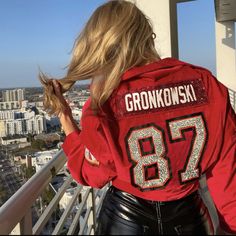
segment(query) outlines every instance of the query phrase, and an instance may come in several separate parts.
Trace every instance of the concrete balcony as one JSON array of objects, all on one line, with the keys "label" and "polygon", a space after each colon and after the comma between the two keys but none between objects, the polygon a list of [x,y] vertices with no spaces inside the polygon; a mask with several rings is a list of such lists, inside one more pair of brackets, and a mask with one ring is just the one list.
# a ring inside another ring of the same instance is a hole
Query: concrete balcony
[{"label": "concrete balcony", "polygon": [[[0,234],[3,235],[15,234],[22,235],[37,235],[41,234],[54,235],[66,234],[71,235],[75,234],[84,235],[93,235],[96,227],[96,221],[105,193],[107,186],[100,190],[82,186],[75,183],[70,175],[66,170],[65,166],[66,162],[66,158],[62,150],[56,154],[54,158],[49,162],[38,172],[27,181],[0,209]],[[54,194],[46,205],[42,200],[42,192],[48,188],[53,189]],[[63,184],[56,190],[52,185],[52,182],[56,175],[64,173]],[[63,209],[58,208],[63,204],[59,204],[65,196],[67,194],[67,201],[64,200],[64,205]],[[40,204],[40,207],[35,207]]]}]

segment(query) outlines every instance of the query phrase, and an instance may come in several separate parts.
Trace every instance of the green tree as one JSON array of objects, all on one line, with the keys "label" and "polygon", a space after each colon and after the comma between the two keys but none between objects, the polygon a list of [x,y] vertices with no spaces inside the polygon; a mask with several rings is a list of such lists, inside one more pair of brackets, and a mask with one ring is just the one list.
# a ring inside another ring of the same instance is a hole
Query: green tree
[{"label": "green tree", "polygon": [[30,133],[27,135],[27,141],[29,142],[33,142],[34,140],[34,135]]},{"label": "green tree", "polygon": [[0,184],[0,207],[2,204],[3,203],[6,201],[7,196],[6,192],[1,183]]},{"label": "green tree", "polygon": [[29,179],[36,173],[35,167],[26,167],[25,163],[24,165],[23,163],[21,166],[21,174],[23,178],[28,180]]},{"label": "green tree", "polygon": [[45,141],[40,139],[36,140],[33,140],[31,144],[32,148],[40,150],[45,150],[47,146]]}]

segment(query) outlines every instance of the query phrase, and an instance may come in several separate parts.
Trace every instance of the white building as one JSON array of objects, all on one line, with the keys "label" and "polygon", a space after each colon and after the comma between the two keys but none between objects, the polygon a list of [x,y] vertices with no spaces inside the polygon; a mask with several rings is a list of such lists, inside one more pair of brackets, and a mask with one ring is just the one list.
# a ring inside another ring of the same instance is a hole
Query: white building
[{"label": "white building", "polygon": [[39,134],[47,131],[46,123],[46,120],[44,116],[45,115],[35,115],[35,111],[29,110],[22,112],[18,111],[14,110],[16,111],[0,111],[0,137],[4,137],[9,135],[22,134],[30,134],[28,133],[35,134]]},{"label": "white building", "polygon": [[0,138],[2,146],[3,145],[7,145],[19,143],[23,143],[25,144],[27,143],[27,139],[26,137],[22,137],[14,138],[7,139],[3,137],[4,138]]},{"label": "white building", "polygon": [[37,115],[34,117],[26,120],[27,133],[38,134],[42,133],[42,132],[46,131],[46,121],[44,117],[45,116],[39,115]]},{"label": "white building", "polygon": [[0,110],[9,110],[16,109],[20,109],[20,102],[18,101],[9,101],[5,102],[0,102]]},{"label": "white building", "polygon": [[15,89],[11,90],[7,90],[3,91],[3,101],[6,102],[16,101],[20,101],[24,100],[24,90],[22,89]]},{"label": "white building", "polygon": [[13,110],[5,111],[0,110],[0,120],[13,119],[15,118],[15,113],[17,113]]},{"label": "white building", "polygon": [[53,150],[42,151],[35,153],[34,157],[32,157],[32,166],[34,166],[36,170],[36,172],[37,172],[46,164],[57,154],[59,150],[57,149],[51,149]]},{"label": "white building", "polygon": [[59,208],[62,210],[66,209],[67,206],[70,202],[73,197],[74,193],[75,192],[77,188],[70,188],[66,190],[64,194],[59,203]]},{"label": "white building", "polygon": [[53,116],[48,115],[45,111],[44,113],[44,116],[46,120],[46,123],[52,127],[57,126],[61,125],[60,124],[60,122],[58,116],[52,115]]},{"label": "white building", "polygon": [[80,121],[82,114],[82,109],[78,108],[73,108],[72,110],[72,114],[73,118],[77,121]]},{"label": "white building", "polygon": [[0,102],[0,111],[5,110],[20,109],[28,107],[28,101],[26,100],[22,100],[20,101],[10,101]]}]

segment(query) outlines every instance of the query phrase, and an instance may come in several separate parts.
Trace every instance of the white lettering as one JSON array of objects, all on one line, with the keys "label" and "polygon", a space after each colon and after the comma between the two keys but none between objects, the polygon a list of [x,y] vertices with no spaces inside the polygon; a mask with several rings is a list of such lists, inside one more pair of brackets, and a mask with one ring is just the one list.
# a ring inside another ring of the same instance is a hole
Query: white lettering
[{"label": "white lettering", "polygon": [[189,90],[190,90],[190,89],[189,85],[185,86],[184,86],[186,93],[187,100],[188,102],[193,101],[193,98]]},{"label": "white lettering", "polygon": [[195,101],[197,101],[197,100],[196,96],[195,91],[192,85],[190,85],[190,87],[192,91],[193,96]]},{"label": "white lettering", "polygon": [[125,97],[125,101],[126,109],[128,112],[133,111],[133,106],[132,99],[131,101],[132,95],[130,94],[126,94]]},{"label": "white lettering", "polygon": [[141,102],[142,108],[144,110],[150,109],[149,108],[148,96],[147,93],[143,91],[143,92],[140,93]]},{"label": "white lettering", "polygon": [[183,85],[179,85],[179,86],[163,88],[159,89],[155,89],[147,91],[143,91],[131,93],[129,93],[124,96],[124,100],[127,113],[128,112],[139,111],[144,110],[161,108],[183,104],[193,102],[198,100],[196,94],[194,86],[191,84],[185,84]]},{"label": "white lettering", "polygon": [[148,95],[149,99],[150,109],[155,108],[157,108],[157,102],[155,92],[155,90],[151,91],[148,91]]},{"label": "white lettering", "polygon": [[173,105],[178,104],[179,104],[179,100],[178,87],[173,87],[175,88],[169,88],[171,89],[172,99]]},{"label": "white lettering", "polygon": [[181,103],[186,103],[187,101],[185,93],[180,90],[184,90],[184,87],[183,86],[179,86],[178,89],[180,98],[181,97],[183,98],[181,99],[180,100]]},{"label": "white lettering", "polygon": [[163,92],[164,96],[164,101],[166,106],[171,106],[172,102],[171,100],[171,96],[170,89],[166,88],[166,90],[165,88]]},{"label": "white lettering", "polygon": [[161,96],[162,94],[162,89],[158,90],[156,90],[156,97],[158,105],[158,107],[164,107],[164,103]]},{"label": "white lettering", "polygon": [[133,101],[134,109],[135,111],[140,110],[141,110],[140,102],[140,98],[139,93],[135,93],[131,94],[133,95]]}]

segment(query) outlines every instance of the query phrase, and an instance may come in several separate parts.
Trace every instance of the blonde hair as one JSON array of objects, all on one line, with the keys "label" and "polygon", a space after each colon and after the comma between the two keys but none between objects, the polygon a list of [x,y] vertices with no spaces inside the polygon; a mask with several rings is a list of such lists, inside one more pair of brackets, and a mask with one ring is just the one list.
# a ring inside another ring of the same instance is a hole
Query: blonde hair
[{"label": "blonde hair", "polygon": [[[105,103],[111,94],[119,85],[121,75],[128,69],[135,66],[139,66],[158,59],[160,59],[155,49],[154,40],[155,36],[150,22],[142,12],[132,2],[121,0],[112,0],[98,7],[90,18],[82,31],[79,35],[75,42],[72,53],[72,57],[66,76],[58,81],[60,84],[63,92],[68,91],[76,81],[90,79],[92,79],[90,89],[92,104],[91,102],[92,109],[97,110]],[[53,91],[52,80],[42,73],[40,73],[39,78],[44,87],[44,107],[49,114],[57,114],[64,109],[63,104],[60,103]]]}]

